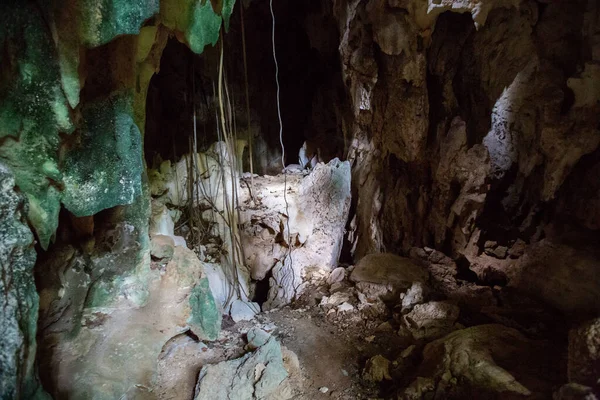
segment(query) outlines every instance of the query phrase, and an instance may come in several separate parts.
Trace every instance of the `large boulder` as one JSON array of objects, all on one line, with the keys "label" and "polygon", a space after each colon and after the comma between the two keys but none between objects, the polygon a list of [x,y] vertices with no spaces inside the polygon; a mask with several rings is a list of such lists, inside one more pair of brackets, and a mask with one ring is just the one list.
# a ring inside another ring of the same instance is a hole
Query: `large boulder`
[{"label": "large boulder", "polygon": [[416,264],[408,258],[402,257],[388,253],[380,253],[367,255],[360,260],[352,272],[350,279],[355,282],[366,282],[378,284],[390,284],[401,289],[407,289],[415,282],[425,283],[428,279],[428,272],[422,267]]},{"label": "large boulder", "polygon": [[275,391],[288,375],[284,365],[281,347],[278,341],[267,333],[257,328],[252,328],[248,333],[249,347],[256,349],[239,358],[203,367],[200,372],[196,389],[195,400],[260,400],[267,399]]},{"label": "large boulder", "polygon": [[600,251],[594,247],[573,246],[557,240],[544,239],[527,248],[523,256],[514,263],[507,272],[509,280],[509,285],[539,298],[558,309],[572,316],[576,314],[584,316],[597,314],[600,310],[600,264],[598,260],[600,256]]},{"label": "large boulder", "polygon": [[[127,288],[135,277],[107,273],[115,260],[98,254],[84,255],[69,245],[54,250],[40,265],[40,271],[44,271],[40,319],[42,328],[43,352],[40,358],[43,370],[52,372],[46,382],[51,393],[74,398],[111,399],[136,395],[145,387],[152,388],[161,352],[166,343],[172,338],[190,331],[201,340],[208,341],[218,339],[221,327],[221,311],[212,293],[205,271],[206,265],[200,261],[194,252],[182,246],[176,246],[169,263],[153,263],[147,277],[148,294],[144,305],[138,306],[127,298],[135,293]],[[105,291],[93,285],[101,279],[115,291]]]},{"label": "large boulder", "polygon": [[[426,345],[423,352],[423,360],[417,372],[418,378],[401,394],[400,398],[412,398],[409,394],[415,392],[415,387],[434,393],[436,398],[460,399],[465,398],[505,398],[511,396],[525,396],[540,392],[549,398],[553,386],[552,379],[559,379],[548,366],[557,364],[557,360],[551,360],[548,349],[545,342],[531,340],[524,337],[518,330],[495,324],[487,324],[455,331]],[[428,385],[423,385],[424,379],[428,381]]]},{"label": "large boulder", "polygon": [[568,376],[570,382],[581,384],[593,387],[598,384],[600,377],[600,317],[587,322],[576,328],[572,329],[569,333],[568,360]]}]

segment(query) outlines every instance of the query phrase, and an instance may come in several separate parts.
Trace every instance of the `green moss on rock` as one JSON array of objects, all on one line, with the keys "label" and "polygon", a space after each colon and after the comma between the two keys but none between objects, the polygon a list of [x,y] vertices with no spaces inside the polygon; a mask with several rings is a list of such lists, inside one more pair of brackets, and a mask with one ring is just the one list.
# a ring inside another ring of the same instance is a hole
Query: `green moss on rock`
[{"label": "green moss on rock", "polygon": [[219,335],[221,327],[222,317],[209,286],[209,282],[207,278],[202,278],[198,284],[193,288],[190,294],[189,301],[191,309],[191,315],[188,321],[192,329],[200,338],[208,340],[216,340]]},{"label": "green moss on rock", "polygon": [[130,204],[141,194],[141,178],[143,169],[141,141],[141,134],[132,117],[132,93],[118,93],[108,98],[86,105],[82,110],[84,120],[81,132],[81,140],[79,145],[71,148],[65,157],[64,177],[65,189],[63,203],[75,216],[88,216],[117,205]]},{"label": "green moss on rock", "polygon": [[0,53],[0,63],[3,67],[2,83],[0,87],[0,139],[4,139],[0,150],[0,157],[13,172],[18,186],[27,194],[31,205],[29,218],[35,230],[43,248],[47,247],[57,227],[60,204],[59,190],[61,175],[58,169],[57,153],[59,144],[59,132],[68,133],[74,131],[67,102],[62,90],[60,72],[53,41],[47,27],[38,10],[32,4],[18,1],[4,1],[0,6],[0,43],[4,44],[5,51]]},{"label": "green moss on rock", "polygon": [[163,0],[161,3],[161,17],[165,25],[170,28],[179,31],[183,33],[191,50],[198,54],[202,53],[206,45],[210,44],[214,46],[218,41],[222,19],[225,22],[225,26],[228,30],[230,16],[233,10],[235,0],[228,0],[224,2],[221,10],[214,10],[211,1],[181,0]]},{"label": "green moss on rock", "polygon": [[151,17],[159,11],[159,0],[81,0],[80,7],[82,13],[81,18],[81,34],[84,44],[89,47],[96,47],[107,43],[117,36],[124,34],[138,34],[141,27],[145,20]]},{"label": "green moss on rock", "polygon": [[33,271],[36,255],[33,246],[33,236],[25,222],[25,215],[27,208],[22,198],[14,192],[15,181],[9,169],[0,162],[0,273],[2,277],[0,283],[0,337],[0,400],[17,399],[48,398],[40,388],[36,378],[34,367],[38,309],[38,297],[34,281]]}]

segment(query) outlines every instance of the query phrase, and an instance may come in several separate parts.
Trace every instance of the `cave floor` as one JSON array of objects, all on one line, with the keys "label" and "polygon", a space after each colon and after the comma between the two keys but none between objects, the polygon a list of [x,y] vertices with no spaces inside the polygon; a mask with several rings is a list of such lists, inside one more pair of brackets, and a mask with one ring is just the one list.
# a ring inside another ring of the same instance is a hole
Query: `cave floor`
[{"label": "cave floor", "polygon": [[271,400],[292,399],[370,399],[379,398],[382,385],[372,386],[361,379],[362,367],[367,359],[378,354],[389,355],[399,344],[400,337],[393,332],[379,332],[376,327],[383,322],[375,318],[367,318],[356,310],[341,312],[319,306],[314,298],[319,293],[310,290],[298,301],[288,306],[257,314],[253,320],[235,323],[231,320],[225,320],[220,338],[214,342],[200,342],[191,335],[179,335],[164,346],[159,365],[158,383],[155,393],[159,399],[189,399],[193,394],[199,370],[202,366],[242,356],[246,342],[245,334],[253,327],[258,327],[270,333],[278,339],[282,346],[285,365],[289,375]]}]

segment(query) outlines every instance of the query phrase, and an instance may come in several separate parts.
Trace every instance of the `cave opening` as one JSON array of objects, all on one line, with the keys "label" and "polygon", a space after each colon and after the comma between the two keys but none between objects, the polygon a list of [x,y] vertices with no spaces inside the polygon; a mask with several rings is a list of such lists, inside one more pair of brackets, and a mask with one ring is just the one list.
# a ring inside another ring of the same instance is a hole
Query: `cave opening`
[{"label": "cave opening", "polygon": [[[159,70],[151,79],[147,93],[144,150],[147,164],[151,166],[159,160],[177,160],[189,151],[190,138],[194,132],[194,106],[196,113],[196,131],[199,150],[204,150],[217,140],[217,87],[220,46],[224,46],[224,69],[232,103],[237,137],[249,141],[248,135],[253,135],[255,172],[262,174],[277,174],[281,172],[281,154],[280,131],[272,40],[271,11],[267,2],[255,2],[246,7],[244,16],[247,66],[244,70],[241,13],[232,17],[228,33],[222,37],[216,47],[208,47],[199,56],[174,37],[170,37],[162,53]],[[285,165],[299,164],[299,152],[306,141],[309,153],[318,155],[320,161],[327,162],[336,157],[343,159],[345,152],[341,126],[345,103],[339,55],[339,34],[334,21],[330,4],[312,0],[293,5],[283,2],[274,3],[275,23],[275,49],[279,70],[279,104],[282,127],[281,137],[285,151]],[[247,78],[250,110],[246,113],[245,96],[246,74]],[[243,159],[243,171],[249,171],[248,150]]]}]

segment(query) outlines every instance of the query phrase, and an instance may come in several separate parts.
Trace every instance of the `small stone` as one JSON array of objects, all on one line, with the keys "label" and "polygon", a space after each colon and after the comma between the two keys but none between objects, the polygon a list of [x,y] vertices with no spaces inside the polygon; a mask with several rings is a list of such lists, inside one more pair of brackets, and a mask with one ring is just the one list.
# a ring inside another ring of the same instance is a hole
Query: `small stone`
[{"label": "small stone", "polygon": [[354,306],[353,306],[347,302],[344,302],[337,307],[338,312],[347,312],[352,311],[355,309]]},{"label": "small stone", "polygon": [[423,283],[419,282],[414,282],[402,298],[402,312],[407,312],[411,310],[416,304],[420,304],[425,302],[427,293],[427,287]]},{"label": "small stone", "polygon": [[340,282],[336,282],[332,284],[329,289],[330,294],[334,294],[335,293],[343,290],[345,286],[344,283]]},{"label": "small stone", "polygon": [[327,279],[327,283],[330,285],[343,281],[345,277],[346,272],[344,268],[343,267],[339,267],[337,268],[336,268],[332,271]]},{"label": "small stone", "polygon": [[512,258],[516,258],[521,257],[524,253],[527,246],[527,245],[523,240],[519,239],[516,240],[516,241],[508,251],[508,255]]},{"label": "small stone", "polygon": [[440,337],[453,330],[453,326],[459,315],[460,311],[459,307],[451,303],[445,302],[430,302],[428,303],[415,305],[412,311],[403,317],[403,321],[406,327],[412,334],[413,338],[417,339],[430,338],[435,338]]},{"label": "small stone", "polygon": [[386,322],[381,323],[376,329],[377,332],[393,332],[393,328],[391,324],[390,323],[386,321]]},{"label": "small stone", "polygon": [[411,357],[416,349],[416,345],[411,345],[404,350],[402,351],[401,356],[403,358],[407,358]]},{"label": "small stone", "polygon": [[367,381],[376,383],[384,380],[390,380],[392,379],[389,372],[390,361],[381,355],[378,355],[371,358],[366,362],[365,367],[363,371],[363,379]]},{"label": "small stone", "polygon": [[347,370],[343,369],[341,371],[343,375],[347,377],[348,375],[349,377],[349,372],[348,374]]},{"label": "small stone", "polygon": [[260,306],[256,303],[252,302],[246,302],[238,299],[233,302],[230,309],[230,315],[235,323],[242,321],[251,321],[260,310]]},{"label": "small stone", "polygon": [[369,343],[372,343],[374,341],[375,337],[375,335],[370,335],[372,336],[365,337],[364,340]]},{"label": "small stone", "polygon": [[320,388],[319,387],[319,391],[322,393],[327,393],[329,390],[329,388],[324,386]]},{"label": "small stone", "polygon": [[150,252],[151,256],[157,259],[172,259],[174,252],[175,243],[172,237],[164,235],[155,235],[151,237],[150,246]]}]

